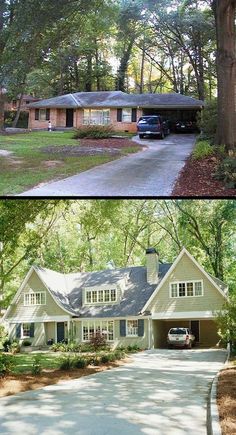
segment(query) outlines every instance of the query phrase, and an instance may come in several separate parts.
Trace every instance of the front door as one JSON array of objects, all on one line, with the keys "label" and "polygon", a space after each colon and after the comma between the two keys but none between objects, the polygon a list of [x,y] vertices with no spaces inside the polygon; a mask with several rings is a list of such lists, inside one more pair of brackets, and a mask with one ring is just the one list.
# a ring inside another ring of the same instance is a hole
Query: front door
[{"label": "front door", "polygon": [[193,320],[195,321],[191,321],[190,328],[195,337],[195,342],[198,343],[199,341],[199,321],[197,320]]},{"label": "front door", "polygon": [[57,323],[57,342],[61,342],[64,341],[65,335],[65,331],[64,322],[61,322]]},{"label": "front door", "polygon": [[66,109],[66,127],[73,127],[73,123],[74,111],[73,109]]}]

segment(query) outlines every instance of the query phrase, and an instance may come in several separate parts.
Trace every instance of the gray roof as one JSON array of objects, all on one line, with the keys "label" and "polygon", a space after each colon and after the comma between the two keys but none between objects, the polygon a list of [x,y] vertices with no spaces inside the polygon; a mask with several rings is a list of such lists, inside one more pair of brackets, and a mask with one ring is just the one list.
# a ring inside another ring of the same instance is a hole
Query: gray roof
[{"label": "gray roof", "polygon": [[[61,307],[67,310],[73,315],[84,318],[93,317],[118,317],[134,315],[138,315],[158,285],[148,285],[147,280],[146,267],[139,266],[127,268],[107,270],[95,272],[81,273],[63,274],[39,267],[34,267],[41,278]],[[82,292],[84,288],[108,284],[109,285],[117,284],[126,278],[125,289],[119,304],[107,304],[92,306],[82,306]],[[168,263],[159,265],[159,284],[171,266],[171,264]]]},{"label": "gray roof", "polygon": [[119,107],[162,108],[199,108],[203,106],[205,102],[190,97],[175,93],[161,94],[129,94],[119,91],[99,91],[97,92],[82,92],[65,95],[38,101],[29,105],[30,108],[88,108],[93,107],[114,108]]}]

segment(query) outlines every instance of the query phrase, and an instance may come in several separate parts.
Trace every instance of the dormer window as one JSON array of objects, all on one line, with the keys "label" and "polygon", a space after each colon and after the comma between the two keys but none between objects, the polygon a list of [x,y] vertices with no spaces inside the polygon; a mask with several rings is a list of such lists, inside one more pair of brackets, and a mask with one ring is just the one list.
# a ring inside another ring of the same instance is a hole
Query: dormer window
[{"label": "dormer window", "polygon": [[25,306],[44,305],[46,304],[46,292],[30,292],[24,294],[24,304]]},{"label": "dormer window", "polygon": [[117,293],[116,289],[112,288],[113,289],[109,289],[89,290],[85,290],[85,303],[88,304],[95,304],[108,303],[112,303],[117,301]]}]

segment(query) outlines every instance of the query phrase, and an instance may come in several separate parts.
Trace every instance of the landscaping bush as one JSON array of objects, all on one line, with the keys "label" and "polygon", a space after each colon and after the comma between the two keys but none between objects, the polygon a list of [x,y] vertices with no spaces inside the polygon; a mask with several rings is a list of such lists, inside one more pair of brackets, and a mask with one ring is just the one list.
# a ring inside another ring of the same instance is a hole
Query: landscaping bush
[{"label": "landscaping bush", "polygon": [[4,351],[7,352],[10,350],[11,342],[11,340],[9,339],[7,339],[3,341],[2,344]]},{"label": "landscaping bush", "polygon": [[198,160],[214,154],[214,149],[207,140],[201,140],[199,141],[198,141],[193,151],[192,156],[194,160]]},{"label": "landscaping bush", "polygon": [[9,352],[11,352],[13,354],[19,353],[20,351],[20,346],[19,342],[15,341],[14,341],[10,344],[9,348]]},{"label": "landscaping bush", "polygon": [[50,348],[51,351],[58,352],[58,351],[63,352],[80,352],[80,348],[81,346],[77,343],[72,342],[70,343],[54,343]]},{"label": "landscaping bush", "polygon": [[0,377],[11,372],[15,365],[15,360],[13,356],[12,355],[0,354]]},{"label": "landscaping bush", "polygon": [[224,182],[227,188],[236,188],[236,159],[234,158],[228,157],[224,159],[223,159],[219,165],[215,174],[214,177],[215,178]]},{"label": "landscaping bush", "polygon": [[69,370],[73,368],[74,366],[74,357],[70,356],[64,356],[60,358],[59,363],[59,368],[62,370]]},{"label": "landscaping bush", "polygon": [[103,335],[100,331],[96,331],[94,335],[91,337],[90,341],[89,345],[90,344],[92,348],[95,352],[99,350],[106,349],[106,339],[105,335]]},{"label": "landscaping bush", "polygon": [[22,342],[22,346],[28,347],[31,346],[31,341],[27,340],[25,340]]},{"label": "landscaping bush", "polygon": [[202,131],[204,139],[208,139],[213,140],[215,136],[216,132],[217,124],[217,100],[214,100],[207,103],[203,111],[199,114],[198,125],[199,129]]},{"label": "landscaping bush", "polygon": [[109,356],[108,354],[105,354],[101,356],[101,363],[104,364],[108,363],[110,361]]},{"label": "landscaping bush", "polygon": [[133,353],[131,352],[136,352],[140,350],[140,347],[136,344],[132,344],[134,345],[128,345],[127,347],[127,351]]},{"label": "landscaping bush", "polygon": [[73,367],[77,368],[81,368],[82,369],[86,367],[87,367],[88,363],[88,360],[85,358],[76,358],[75,356],[73,363]]},{"label": "landscaping bush", "polygon": [[42,371],[41,359],[41,355],[37,354],[36,354],[33,359],[32,371],[31,369],[31,371],[33,375],[39,375]]},{"label": "landscaping bush", "polygon": [[112,126],[111,126],[89,125],[88,126],[84,126],[78,129],[75,133],[74,138],[77,139],[87,138],[96,139],[102,139],[111,137],[114,133]]},{"label": "landscaping bush", "polygon": [[90,343],[82,343],[80,346],[80,352],[93,352],[94,348],[93,347]]}]

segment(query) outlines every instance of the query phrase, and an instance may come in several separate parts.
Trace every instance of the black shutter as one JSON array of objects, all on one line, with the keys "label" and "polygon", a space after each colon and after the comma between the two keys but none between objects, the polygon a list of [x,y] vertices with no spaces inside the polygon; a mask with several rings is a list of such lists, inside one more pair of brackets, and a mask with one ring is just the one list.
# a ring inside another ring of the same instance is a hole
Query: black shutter
[{"label": "black shutter", "polygon": [[16,327],[16,338],[21,338],[21,324],[17,324]]},{"label": "black shutter", "polygon": [[117,110],[117,122],[122,122],[122,109],[120,108],[118,109]]},{"label": "black shutter", "polygon": [[132,122],[136,122],[137,120],[137,109],[136,108],[132,108]]},{"label": "black shutter", "polygon": [[35,109],[35,120],[39,120],[39,109]]},{"label": "black shutter", "polygon": [[120,320],[120,335],[121,337],[125,337],[126,335],[126,320]]},{"label": "black shutter", "polygon": [[144,319],[138,319],[138,336],[141,337],[144,335]]},{"label": "black shutter", "polygon": [[34,337],[34,323],[31,323],[30,326],[30,337]]},{"label": "black shutter", "polygon": [[49,121],[50,119],[50,109],[46,109],[46,120]]}]

